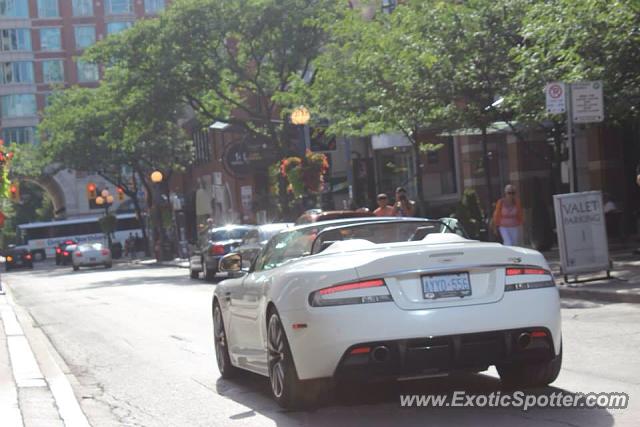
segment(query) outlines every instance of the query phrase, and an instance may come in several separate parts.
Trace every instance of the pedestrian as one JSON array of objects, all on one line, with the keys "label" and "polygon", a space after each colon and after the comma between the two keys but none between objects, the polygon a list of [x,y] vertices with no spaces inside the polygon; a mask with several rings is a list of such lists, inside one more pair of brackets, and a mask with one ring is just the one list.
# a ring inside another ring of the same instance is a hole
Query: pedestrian
[{"label": "pedestrian", "polygon": [[386,193],[382,193],[377,195],[377,199],[378,208],[373,211],[374,215],[378,216],[389,217],[396,216],[396,211],[393,206],[388,204],[388,197]]},{"label": "pedestrian", "polygon": [[396,216],[405,217],[414,217],[416,214],[416,201],[410,200],[407,196],[407,192],[405,188],[400,186],[401,187],[397,187],[395,194],[396,198],[396,202],[394,206],[396,212]]},{"label": "pedestrian", "polygon": [[516,195],[516,187],[508,183],[504,190],[504,197],[497,202],[493,216],[492,226],[492,230],[496,235],[498,231],[505,246],[516,246],[520,244],[520,229],[523,223],[523,211],[519,199]]}]

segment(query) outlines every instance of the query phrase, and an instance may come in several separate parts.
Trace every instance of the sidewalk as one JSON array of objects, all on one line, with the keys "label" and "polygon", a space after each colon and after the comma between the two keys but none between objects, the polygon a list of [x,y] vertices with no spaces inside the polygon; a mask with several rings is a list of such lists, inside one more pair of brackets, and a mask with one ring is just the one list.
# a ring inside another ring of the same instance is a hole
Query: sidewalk
[{"label": "sidewalk", "polygon": [[40,330],[33,327],[33,322],[29,315],[14,304],[10,296],[5,293],[0,282],[0,423],[3,427],[24,426],[45,426],[49,427],[64,426],[90,426],[78,403],[68,380],[54,359],[53,350],[48,340]]},{"label": "sidewalk", "polygon": [[544,253],[554,274],[561,297],[587,300],[601,302],[628,303],[640,303],[640,255],[633,255],[633,247],[619,246],[611,246],[610,255],[613,265],[610,278],[606,277],[605,271],[582,275],[578,276],[578,282],[574,282],[574,277],[569,276],[569,283],[565,283],[565,277],[561,274],[559,256],[557,250]]}]

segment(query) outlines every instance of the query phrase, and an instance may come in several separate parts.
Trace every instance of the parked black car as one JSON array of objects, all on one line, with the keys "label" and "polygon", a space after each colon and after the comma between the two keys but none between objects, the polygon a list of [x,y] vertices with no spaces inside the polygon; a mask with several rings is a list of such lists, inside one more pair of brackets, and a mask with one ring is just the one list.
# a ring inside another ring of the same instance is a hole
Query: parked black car
[{"label": "parked black car", "polygon": [[261,225],[250,231],[244,236],[240,246],[233,251],[239,253],[242,257],[242,268],[249,268],[272,236],[289,227],[293,227],[294,223],[273,223]]},{"label": "parked black car", "polygon": [[250,231],[258,228],[251,225],[232,225],[228,226],[211,228],[201,233],[197,243],[193,249],[189,259],[189,269],[191,278],[198,278],[201,271],[205,280],[213,280],[218,270],[218,263],[220,258],[226,254],[234,251],[240,244],[245,235]]},{"label": "parked black car", "polygon": [[31,254],[28,249],[19,247],[12,247],[10,246],[4,254],[5,260],[5,271],[8,271],[20,268],[26,268],[33,269],[33,258]]},{"label": "parked black car", "polygon": [[65,260],[64,253],[66,249],[66,246],[71,245],[75,245],[78,243],[72,239],[68,239],[59,243],[56,247],[55,252],[55,259],[56,265],[61,265],[61,264],[65,265],[72,259],[67,255]]}]

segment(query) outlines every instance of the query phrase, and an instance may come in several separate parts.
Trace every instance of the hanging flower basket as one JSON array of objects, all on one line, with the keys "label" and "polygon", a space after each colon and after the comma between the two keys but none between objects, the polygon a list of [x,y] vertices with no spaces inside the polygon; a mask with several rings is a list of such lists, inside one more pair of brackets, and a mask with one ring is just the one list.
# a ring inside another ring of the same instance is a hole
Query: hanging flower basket
[{"label": "hanging flower basket", "polygon": [[328,171],[329,167],[328,160],[325,154],[321,153],[317,153],[307,150],[303,158],[293,156],[283,159],[280,163],[280,174],[287,179],[289,183],[289,188],[296,198],[302,197],[307,192],[316,193],[321,191],[323,183],[323,175]]}]

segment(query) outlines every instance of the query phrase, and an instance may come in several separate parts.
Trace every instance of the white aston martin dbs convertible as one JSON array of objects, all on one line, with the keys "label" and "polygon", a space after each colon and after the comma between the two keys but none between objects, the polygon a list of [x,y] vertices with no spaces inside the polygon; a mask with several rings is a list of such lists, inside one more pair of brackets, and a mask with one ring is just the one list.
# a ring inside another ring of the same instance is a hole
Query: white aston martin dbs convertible
[{"label": "white aston martin dbs convertible", "polygon": [[558,292],[544,257],[537,251],[466,239],[454,219],[430,220],[414,218],[361,218],[304,225],[285,230],[272,238],[248,271],[241,271],[242,261],[238,254],[228,254],[220,262],[221,270],[235,276],[220,283],[214,293],[212,309],[216,356],[222,378],[232,377],[240,368],[269,377],[274,398],[284,407],[298,407],[309,403],[326,384],[342,379],[364,381],[393,378],[404,379],[440,376],[455,370],[480,372],[495,364],[503,381],[519,387],[545,385],[553,382],[559,373],[562,357],[560,307]]}]

